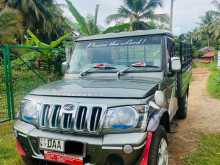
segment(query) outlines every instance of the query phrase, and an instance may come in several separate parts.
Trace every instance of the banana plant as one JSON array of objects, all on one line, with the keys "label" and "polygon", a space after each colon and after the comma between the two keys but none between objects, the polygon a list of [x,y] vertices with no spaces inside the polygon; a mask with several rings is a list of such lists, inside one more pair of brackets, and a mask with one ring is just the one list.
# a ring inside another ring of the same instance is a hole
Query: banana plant
[{"label": "banana plant", "polygon": [[44,61],[48,66],[48,70],[49,72],[52,64],[55,68],[54,73],[59,73],[57,74],[61,75],[61,64],[65,56],[65,52],[64,48],[61,44],[69,37],[71,36],[71,33],[68,33],[62,36],[58,39],[48,44],[41,41],[40,40],[31,30],[28,30],[27,33],[28,36],[24,44],[26,46],[31,48],[27,49],[23,49],[19,51],[18,55],[19,55],[17,59],[13,61],[13,65],[16,67],[21,68],[20,66],[25,64],[31,68],[33,64],[37,61]]},{"label": "banana plant", "polygon": [[39,48],[46,49],[52,49],[58,47],[66,38],[70,36],[70,33],[65,34],[58,39],[48,44],[43,42],[38,39],[38,38],[32,31],[28,30],[27,33],[29,37],[28,39],[27,37],[27,41],[26,39],[25,45],[30,46],[35,46]]},{"label": "banana plant", "polygon": [[28,30],[27,33],[29,37],[26,40],[25,45],[28,46],[32,46],[38,48],[38,49],[41,53],[41,54],[50,58],[53,58],[53,52],[52,54],[53,49],[55,50],[56,48],[57,50],[60,45],[61,45],[63,41],[69,37],[70,37],[71,34],[69,33],[65,34],[58,39],[48,44],[43,42],[38,39],[38,38],[32,31]]},{"label": "banana plant", "polygon": [[100,33],[99,27],[97,25],[97,20],[99,8],[99,5],[96,5],[95,14],[94,16],[83,17],[76,8],[71,1],[72,0],[65,0],[68,6],[68,8],[70,12],[75,19],[79,27],[79,32],[83,35],[93,35],[99,33]]}]

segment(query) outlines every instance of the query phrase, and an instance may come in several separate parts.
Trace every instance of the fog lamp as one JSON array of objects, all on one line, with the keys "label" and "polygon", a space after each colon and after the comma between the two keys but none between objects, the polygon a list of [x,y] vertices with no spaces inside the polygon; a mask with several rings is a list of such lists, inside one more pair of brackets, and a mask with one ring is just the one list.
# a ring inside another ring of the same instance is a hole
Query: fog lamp
[{"label": "fog lamp", "polygon": [[133,147],[130,145],[125,145],[123,148],[124,153],[129,154],[131,154],[133,151]]}]

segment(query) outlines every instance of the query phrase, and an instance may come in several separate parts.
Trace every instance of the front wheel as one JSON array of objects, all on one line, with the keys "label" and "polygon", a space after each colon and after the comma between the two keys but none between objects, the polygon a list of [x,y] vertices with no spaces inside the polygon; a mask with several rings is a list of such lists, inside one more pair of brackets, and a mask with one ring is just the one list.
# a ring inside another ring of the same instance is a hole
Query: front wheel
[{"label": "front wheel", "polygon": [[166,131],[164,127],[162,126],[160,126],[155,133],[151,144],[149,156],[149,160],[148,164],[151,165],[168,165],[168,145]]},{"label": "front wheel", "polygon": [[23,165],[44,165],[39,161],[30,157],[22,157],[23,163]]}]

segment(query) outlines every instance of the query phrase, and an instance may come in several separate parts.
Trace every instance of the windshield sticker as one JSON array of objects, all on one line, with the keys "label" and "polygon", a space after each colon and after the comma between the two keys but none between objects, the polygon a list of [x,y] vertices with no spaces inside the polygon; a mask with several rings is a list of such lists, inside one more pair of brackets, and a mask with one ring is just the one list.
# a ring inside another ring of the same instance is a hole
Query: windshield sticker
[{"label": "windshield sticker", "polygon": [[127,40],[123,39],[124,40],[120,39],[107,41],[95,41],[97,42],[93,41],[88,43],[87,48],[94,48],[107,47],[122,46],[132,46],[143,45],[149,42],[149,39],[146,39],[143,38],[139,39],[125,39]]}]

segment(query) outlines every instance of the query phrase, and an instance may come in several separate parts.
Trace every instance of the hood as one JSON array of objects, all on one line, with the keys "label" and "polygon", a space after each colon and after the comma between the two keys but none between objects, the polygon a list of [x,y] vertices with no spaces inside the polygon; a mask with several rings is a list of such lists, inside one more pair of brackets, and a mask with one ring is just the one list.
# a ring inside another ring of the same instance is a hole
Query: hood
[{"label": "hood", "polygon": [[105,79],[107,80],[99,80],[79,79],[71,80],[63,80],[55,82],[42,86],[41,87],[34,90],[30,93],[31,95],[46,96],[52,96],[73,97],[82,97],[103,98],[144,98],[152,94],[157,89],[157,85],[159,82],[147,80],[113,80]]}]

